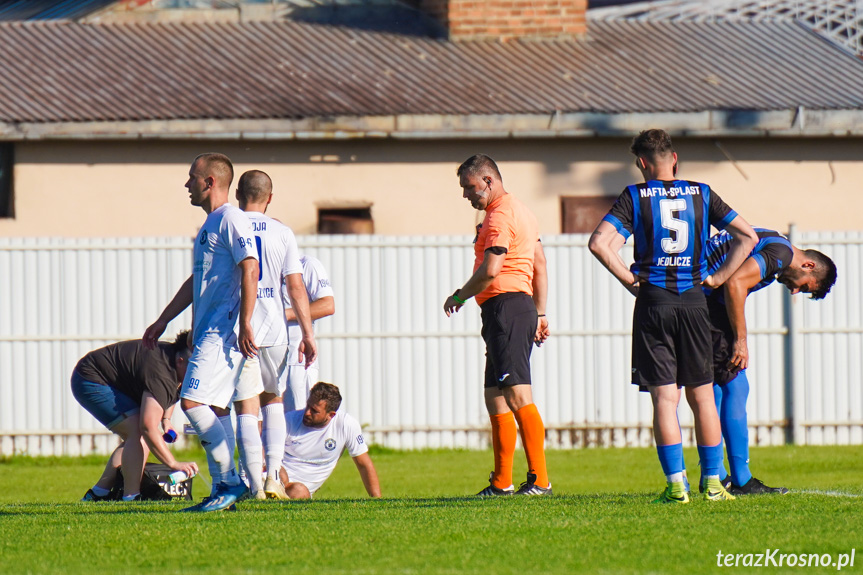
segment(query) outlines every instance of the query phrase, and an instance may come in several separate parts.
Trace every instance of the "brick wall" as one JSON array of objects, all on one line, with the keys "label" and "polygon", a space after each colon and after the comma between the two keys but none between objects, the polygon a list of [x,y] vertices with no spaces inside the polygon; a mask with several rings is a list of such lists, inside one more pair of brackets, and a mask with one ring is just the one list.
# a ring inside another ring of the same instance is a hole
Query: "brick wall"
[{"label": "brick wall", "polygon": [[507,40],[519,38],[532,39],[556,39],[572,38],[585,32],[587,0],[419,0],[420,9],[440,22],[448,29],[450,40]]}]

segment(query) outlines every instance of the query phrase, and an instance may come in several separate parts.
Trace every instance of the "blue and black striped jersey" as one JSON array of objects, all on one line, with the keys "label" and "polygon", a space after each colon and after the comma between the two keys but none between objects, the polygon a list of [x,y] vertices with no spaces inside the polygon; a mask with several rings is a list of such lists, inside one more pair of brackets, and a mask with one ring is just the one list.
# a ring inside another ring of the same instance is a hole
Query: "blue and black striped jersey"
[{"label": "blue and black striped jersey", "polygon": [[635,261],[629,269],[643,281],[679,294],[698,286],[707,275],[707,254],[706,247],[711,225],[722,230],[738,215],[707,184],[682,180],[666,181],[652,180],[643,183],[627,186],[603,220],[610,223],[625,237],[634,236]]},{"label": "blue and black striped jersey", "polygon": [[[754,228],[758,236],[759,240],[754,249],[750,252],[749,257],[758,263],[762,280],[749,290],[749,294],[759,290],[774,282],[778,274],[789,266],[793,257],[793,249],[789,240],[779,232],[763,228]],[[724,262],[731,247],[733,239],[729,233],[723,231],[710,238],[707,245],[708,273],[713,274]],[[710,294],[712,290],[705,288],[705,293]]]}]

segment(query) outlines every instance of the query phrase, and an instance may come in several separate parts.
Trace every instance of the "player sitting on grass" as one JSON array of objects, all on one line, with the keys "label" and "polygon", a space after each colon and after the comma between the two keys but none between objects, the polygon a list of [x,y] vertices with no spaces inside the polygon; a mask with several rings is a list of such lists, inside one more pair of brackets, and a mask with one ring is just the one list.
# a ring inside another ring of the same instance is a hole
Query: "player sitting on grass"
[{"label": "player sitting on grass", "polygon": [[187,343],[188,330],[179,333],[173,343],[158,342],[154,350],[147,350],[140,339],[116,343],[90,352],[77,363],[71,378],[72,392],[77,402],[109,429],[121,437],[123,441],[112,454],[100,479],[85,495],[81,501],[102,501],[110,498],[109,494],[117,478],[117,469],[122,468],[124,483],[123,501],[140,499],[140,486],[145,462],[151,450],[162,463],[174,470],[193,475],[197,473],[197,463],[176,461],[164,441],[162,433],[173,429],[169,419],[178,400],[190,353]]},{"label": "player sitting on grass", "polygon": [[[812,299],[823,299],[835,283],[837,275],[836,266],[830,258],[817,250],[802,250],[794,246],[781,233],[761,228],[756,228],[759,241],[746,260],[726,282],[723,286],[715,290],[705,289],[712,328],[714,356],[714,394],[731,471],[729,477],[723,466],[720,479],[732,495],[741,495],[789,492],[785,487],[769,487],[753,476],[749,468],[749,448],[746,406],[749,390],[749,384],[746,373],[749,358],[747,340],[747,329],[744,311],[747,296],[777,281],[786,286],[792,294],[810,292]],[[733,242],[732,236],[724,231],[708,240],[708,273],[713,273],[724,262]],[[703,479],[699,486],[704,491]]]},{"label": "player sitting on grass", "polygon": [[382,497],[377,474],[371,459],[358,421],[343,410],[339,410],[342,398],[336,385],[318,381],[312,388],[305,408],[286,413],[287,436],[280,478],[290,499],[309,499],[319,489],[332,473],[342,452],[346,447],[357,468],[368,495],[375,498]]}]

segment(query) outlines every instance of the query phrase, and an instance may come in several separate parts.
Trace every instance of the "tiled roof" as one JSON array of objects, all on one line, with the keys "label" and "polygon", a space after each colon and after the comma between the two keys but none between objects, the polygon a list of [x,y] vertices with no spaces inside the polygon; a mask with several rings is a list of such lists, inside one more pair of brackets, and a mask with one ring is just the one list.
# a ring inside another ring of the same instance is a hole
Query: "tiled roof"
[{"label": "tiled roof", "polygon": [[210,24],[81,24],[69,22],[30,22],[0,23],[0,122],[65,122],[194,119],[290,119],[329,116],[515,114],[673,112],[716,110],[863,109],[863,61],[823,40],[799,24],[788,22],[592,22],[586,39],[566,42],[454,42],[287,21]]}]

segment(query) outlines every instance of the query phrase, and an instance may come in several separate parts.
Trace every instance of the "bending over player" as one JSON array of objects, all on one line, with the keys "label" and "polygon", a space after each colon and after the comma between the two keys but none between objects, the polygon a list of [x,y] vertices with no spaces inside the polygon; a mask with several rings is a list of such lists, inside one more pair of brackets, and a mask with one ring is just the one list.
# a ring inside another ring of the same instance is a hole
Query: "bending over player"
[{"label": "bending over player", "polygon": [[[749,468],[749,448],[746,406],[750,386],[746,374],[749,358],[746,321],[744,311],[747,296],[777,281],[786,286],[792,293],[811,293],[811,299],[823,299],[837,280],[836,266],[829,257],[816,250],[802,250],[794,246],[781,233],[756,227],[759,240],[747,259],[722,287],[715,290],[706,289],[709,314],[712,326],[714,353],[714,394],[731,471],[730,476],[722,469],[721,480],[732,495],[775,493],[788,493],[785,487],[769,487],[753,476]],[[708,273],[712,273],[724,262],[734,239],[724,231],[711,238],[708,244]]]},{"label": "bending over player", "polygon": [[174,470],[193,475],[197,473],[197,464],[193,462],[180,462],[175,459],[163,440],[162,433],[172,429],[170,418],[179,396],[190,353],[187,344],[188,330],[179,333],[173,343],[158,342],[153,350],[146,350],[141,340],[119,342],[90,352],[79,361],[72,374],[71,386],[74,397],[89,412],[110,430],[122,437],[123,441],[112,454],[100,479],[85,495],[82,501],[94,501],[107,500],[117,477],[117,469],[122,467],[124,482],[124,500],[136,500],[139,496],[143,470],[149,451],[153,452],[160,461]]},{"label": "bending over player", "polygon": [[305,409],[286,413],[287,435],[280,477],[290,499],[308,499],[319,489],[332,473],[343,450],[347,449],[357,468],[368,495],[375,498],[382,497],[377,474],[371,459],[358,421],[343,410],[339,410],[342,399],[337,386],[319,381],[311,390]]}]

